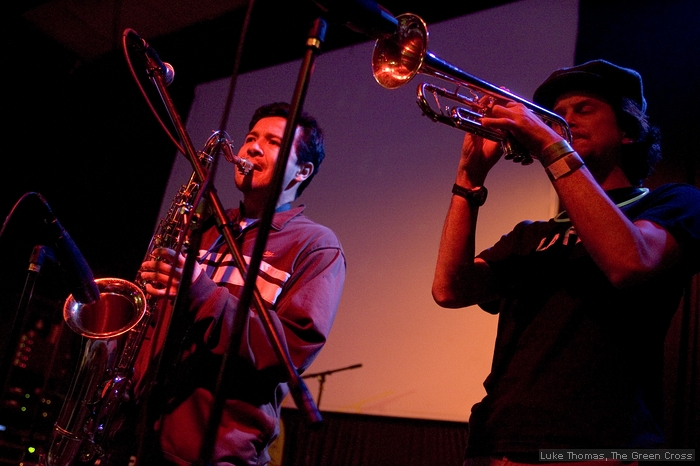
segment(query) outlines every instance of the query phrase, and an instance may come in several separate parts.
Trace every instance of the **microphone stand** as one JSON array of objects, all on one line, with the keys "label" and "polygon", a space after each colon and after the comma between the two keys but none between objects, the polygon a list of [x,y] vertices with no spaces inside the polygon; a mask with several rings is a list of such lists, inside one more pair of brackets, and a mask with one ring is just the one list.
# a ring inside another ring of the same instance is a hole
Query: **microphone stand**
[{"label": "microphone stand", "polygon": [[[315,58],[325,37],[326,23],[321,17],[314,22],[306,44],[307,49],[290,107],[290,112],[271,183],[274,192],[268,192],[265,208],[259,224],[259,232],[248,269],[242,254],[235,242],[235,237],[222,204],[213,185],[208,183],[204,195],[214,215],[220,230],[230,250],[235,263],[245,280],[237,309],[229,344],[224,354],[206,433],[201,447],[199,464],[209,465],[225,400],[221,386],[229,369],[229,355],[238,348],[241,337],[241,329],[252,303],[260,317],[274,350],[286,369],[290,391],[298,407],[306,412],[311,423],[316,424],[322,421],[320,414],[307,388],[293,364],[287,348],[282,342],[273,325],[269,313],[255,284],[276,204],[280,194],[282,181],[299,116],[300,116]],[[149,59],[149,74],[156,87],[184,147],[184,151],[190,162],[198,179],[204,183],[208,175],[198,160],[197,153],[166,89],[165,73],[161,65]]]},{"label": "microphone stand", "polygon": [[28,269],[24,287],[12,325],[6,353],[3,358],[2,365],[0,369],[0,379],[2,382],[2,392],[0,392],[0,401],[6,396],[6,392],[9,387],[9,381],[12,370],[12,360],[16,352],[16,346],[19,342],[20,336],[28,320],[28,309],[39,274],[44,263],[47,259],[55,261],[53,251],[50,247],[42,245],[35,245],[30,256]]},{"label": "microphone stand", "polygon": [[[312,25],[306,44],[307,48],[291,102],[289,114],[270,186],[275,191],[268,191],[264,210],[262,215],[254,248],[250,261],[250,269],[246,275],[243,289],[240,297],[232,332],[219,376],[219,382],[231,379],[224,375],[231,371],[228,365],[229,355],[240,347],[241,330],[253,296],[260,300],[255,284],[277,202],[282,189],[282,182],[296,131],[297,122],[300,116],[315,58],[325,37],[327,25],[323,18],[317,18]],[[257,306],[264,309],[262,316],[268,336],[280,360],[284,362],[288,374],[290,391],[298,407],[304,411],[312,425],[318,425],[322,420],[320,413],[315,405],[308,389],[296,370],[286,347],[281,341],[275,330],[266,308],[262,302]],[[216,439],[216,434],[225,400],[221,389],[217,390],[200,456],[201,465],[209,464]]]},{"label": "microphone stand", "polygon": [[317,406],[320,406],[321,398],[324,387],[326,376],[337,372],[354,369],[362,367],[362,364],[356,364],[342,368],[331,370],[315,373],[305,375],[301,378],[317,378],[319,381],[319,390],[316,403]]}]

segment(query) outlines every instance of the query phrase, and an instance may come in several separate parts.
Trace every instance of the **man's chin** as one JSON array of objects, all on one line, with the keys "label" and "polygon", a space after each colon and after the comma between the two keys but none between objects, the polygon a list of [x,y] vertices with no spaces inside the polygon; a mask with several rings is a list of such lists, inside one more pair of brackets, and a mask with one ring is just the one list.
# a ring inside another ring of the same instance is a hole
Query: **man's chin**
[{"label": "man's chin", "polygon": [[573,144],[572,142],[572,147],[578,154],[581,158],[585,159],[589,155],[590,151],[585,141],[578,141],[577,143],[575,140]]},{"label": "man's chin", "polygon": [[252,187],[252,176],[238,177],[238,175],[235,179],[235,184],[238,190],[242,192],[244,192],[248,191],[253,188]]}]

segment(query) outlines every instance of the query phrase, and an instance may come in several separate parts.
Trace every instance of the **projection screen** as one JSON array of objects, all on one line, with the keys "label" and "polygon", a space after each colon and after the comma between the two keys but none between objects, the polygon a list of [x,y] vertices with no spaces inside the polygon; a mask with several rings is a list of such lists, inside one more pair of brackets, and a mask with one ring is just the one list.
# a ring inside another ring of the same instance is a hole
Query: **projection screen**
[{"label": "projection screen", "polygon": [[[432,300],[430,289],[444,216],[450,200],[463,132],[424,117],[415,102],[417,84],[423,81],[446,85],[423,74],[397,90],[385,90],[373,80],[370,63],[374,41],[318,55],[303,109],[317,117],[325,132],[327,156],[315,180],[297,201],[307,205],[307,216],[334,229],[342,242],[347,260],[347,279],[340,307],[327,344],[306,375],[361,365],[357,368],[304,379],[314,399],[323,388],[319,410],[326,411],[466,422],[472,405],[484,396],[483,381],[489,372],[497,319],[475,307],[456,310],[440,309]],[[470,74],[530,99],[535,88],[556,68],[573,65],[577,28],[578,0],[523,0],[428,26],[430,52]],[[477,249],[487,248],[522,219],[547,219],[555,213],[557,199],[539,163],[525,166],[500,160],[485,182],[490,194],[479,214]],[[291,100],[300,70],[301,60],[239,75],[228,128],[237,150],[254,109],[265,103]],[[187,130],[196,148],[201,148],[212,131],[218,129],[230,82],[227,78],[199,85],[187,119]],[[193,170],[184,156],[177,156],[160,212],[163,216],[180,185],[188,179]],[[222,166],[214,182],[220,198],[227,207],[237,206],[241,197],[232,182],[232,166]],[[295,406],[290,398],[284,405]]]}]

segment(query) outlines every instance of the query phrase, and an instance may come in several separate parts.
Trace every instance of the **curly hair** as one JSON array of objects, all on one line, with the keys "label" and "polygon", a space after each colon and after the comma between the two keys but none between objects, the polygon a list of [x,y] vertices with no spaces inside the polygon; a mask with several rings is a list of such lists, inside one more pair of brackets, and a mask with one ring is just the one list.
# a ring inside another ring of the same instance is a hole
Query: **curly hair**
[{"label": "curly hair", "polygon": [[619,126],[634,142],[622,146],[621,168],[632,185],[639,187],[652,172],[655,166],[661,159],[661,133],[658,127],[650,123],[648,117],[633,100],[624,97],[619,106],[613,105]]},{"label": "curly hair", "polygon": [[[318,171],[321,164],[325,156],[324,140],[323,133],[315,118],[303,111],[298,119],[297,124],[302,130],[300,137],[295,140],[295,147],[298,163],[312,162],[315,167],[311,175],[300,184],[295,196],[298,198],[311,181]],[[259,120],[268,117],[281,117],[288,118],[290,111],[290,107],[288,103],[282,102],[274,102],[260,107],[256,110],[251,119],[249,125],[249,130],[251,130]]]}]

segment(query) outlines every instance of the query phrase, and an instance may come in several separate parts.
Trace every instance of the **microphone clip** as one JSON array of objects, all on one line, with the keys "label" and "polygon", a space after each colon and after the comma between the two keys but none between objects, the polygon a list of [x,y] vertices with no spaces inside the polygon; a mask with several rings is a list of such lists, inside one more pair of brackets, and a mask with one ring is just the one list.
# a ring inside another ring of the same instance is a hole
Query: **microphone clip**
[{"label": "microphone clip", "polygon": [[173,82],[175,73],[174,69],[171,64],[162,61],[156,51],[146,41],[133,31],[129,31],[127,38],[135,52],[141,54],[145,57],[147,72],[150,78],[155,79],[159,76],[162,80],[163,84],[167,87]]}]

